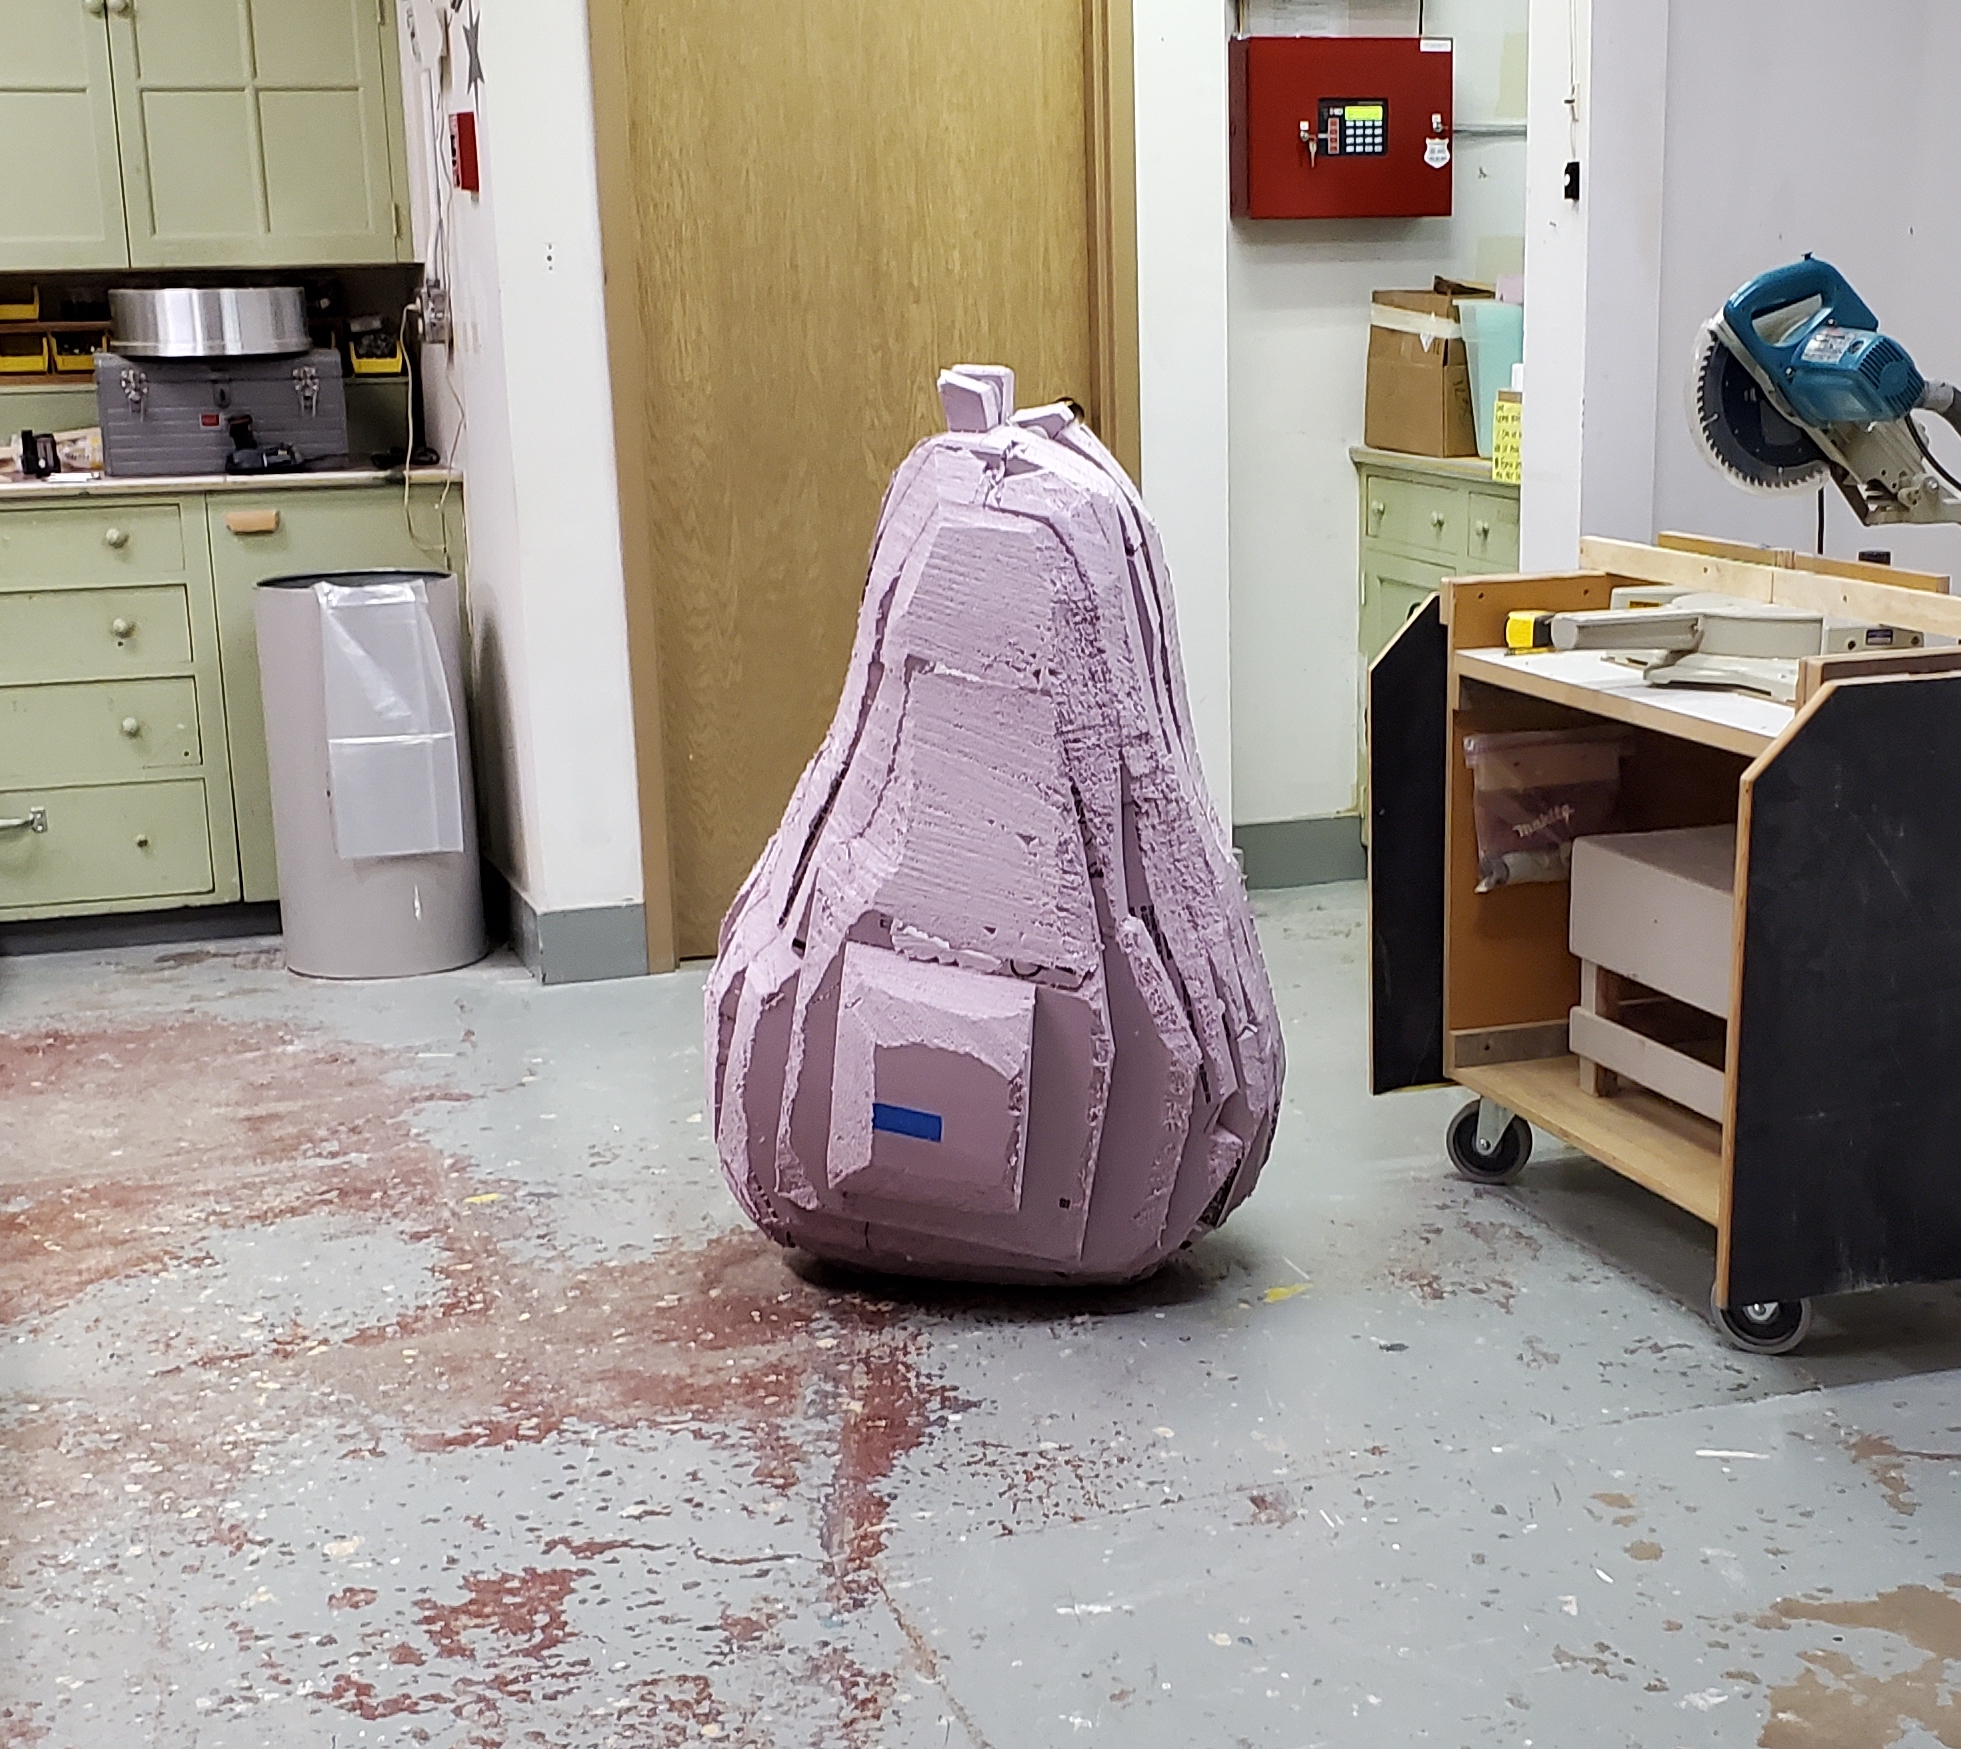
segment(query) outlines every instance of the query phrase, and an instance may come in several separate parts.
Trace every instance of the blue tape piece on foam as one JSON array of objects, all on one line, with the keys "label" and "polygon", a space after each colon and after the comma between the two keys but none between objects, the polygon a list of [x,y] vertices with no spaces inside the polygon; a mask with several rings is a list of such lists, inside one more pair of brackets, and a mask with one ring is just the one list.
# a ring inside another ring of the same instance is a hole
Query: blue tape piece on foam
[{"label": "blue tape piece on foam", "polygon": [[942,1140],[943,1123],[940,1115],[905,1106],[874,1102],[872,1109],[872,1129],[938,1143]]}]

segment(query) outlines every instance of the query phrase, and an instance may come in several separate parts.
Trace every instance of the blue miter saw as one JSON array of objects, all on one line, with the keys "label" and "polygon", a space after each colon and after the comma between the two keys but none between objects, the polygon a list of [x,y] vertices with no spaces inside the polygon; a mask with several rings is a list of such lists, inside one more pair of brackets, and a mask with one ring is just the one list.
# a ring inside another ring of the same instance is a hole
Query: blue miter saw
[{"label": "blue miter saw", "polygon": [[1807,489],[1833,479],[1863,524],[1961,522],[1961,483],[1935,458],[1913,416],[1917,410],[1938,414],[1961,431],[1961,407],[1954,386],[1924,379],[1902,346],[1880,332],[1878,320],[1834,267],[1808,256],[1755,278],[1735,293],[1700,333],[1693,386],[1695,423],[1711,460],[1745,488],[1767,492]]}]

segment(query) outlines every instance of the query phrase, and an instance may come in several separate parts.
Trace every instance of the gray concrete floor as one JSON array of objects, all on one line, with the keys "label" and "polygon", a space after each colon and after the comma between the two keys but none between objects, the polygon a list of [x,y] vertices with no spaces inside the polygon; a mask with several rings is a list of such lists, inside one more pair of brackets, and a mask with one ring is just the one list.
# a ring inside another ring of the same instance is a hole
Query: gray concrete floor
[{"label": "gray concrete floor", "polygon": [[1451,1095],[1365,1096],[1362,898],[1346,887],[1266,896],[1259,908],[1292,1056],[1286,1114],[1263,1186],[1236,1219],[1142,1287],[1102,1296],[956,1291],[828,1276],[753,1237],[719,1183],[702,1109],[698,976],[542,990],[509,961],[400,985],[326,986],[288,977],[268,943],[0,960],[0,1172],[4,1172],[0,1746],[740,1745],[855,1749],[1376,1745],[1961,1745],[1960,1294],[1898,1290],[1826,1306],[1802,1356],[1764,1361],[1724,1350],[1701,1315],[1712,1262],[1709,1233],[1588,1161],[1553,1152],[1502,1192],[1458,1183],[1440,1161]]}]

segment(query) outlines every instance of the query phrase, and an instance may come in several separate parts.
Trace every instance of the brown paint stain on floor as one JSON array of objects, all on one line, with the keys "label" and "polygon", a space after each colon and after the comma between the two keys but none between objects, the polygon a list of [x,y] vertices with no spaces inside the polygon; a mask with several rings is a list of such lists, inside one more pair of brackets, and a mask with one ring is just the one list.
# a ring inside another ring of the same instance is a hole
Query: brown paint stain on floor
[{"label": "brown paint stain on floor", "polygon": [[1875,1669],[1857,1654],[1871,1651],[1868,1644],[1838,1636],[1840,1645],[1810,1648],[1799,1655],[1806,1666],[1793,1681],[1771,1689],[1769,1717],[1758,1740],[1761,1749],[1890,1749],[1917,1727],[1948,1749],[1961,1749],[1961,1709],[1955,1699],[1961,1655],[1961,1575],[1945,1575],[1942,1590],[1920,1585],[1903,1585],[1869,1600],[1838,1602],[1814,1599],[1781,1599],[1757,1624],[1775,1628],[1820,1625],[1885,1635],[1884,1667]]},{"label": "brown paint stain on floor", "polygon": [[[208,1235],[326,1213],[426,1249],[436,1296],[348,1336],[283,1329],[254,1344],[179,1357],[128,1387],[85,1388],[9,1430],[4,1443],[42,1503],[39,1555],[10,1537],[0,1575],[7,1583],[128,1504],[111,1484],[70,1486],[106,1446],[146,1475],[152,1511],[197,1525],[213,1560],[239,1555],[253,1537],[221,1508],[267,1436],[240,1434],[240,1387],[250,1387],[279,1437],[357,1425],[342,1461],[541,1444],[566,1431],[661,1430],[743,1451],[756,1479],[780,1495],[814,1494],[833,1610],[857,1609],[883,1595],[875,1567],[885,1545],[889,1478],[953,1404],[919,1369],[918,1342],[893,1304],[801,1281],[772,1244],[747,1229],[615,1266],[580,1266],[556,1253],[539,1215],[506,1184],[439,1150],[416,1127],[423,1106],[468,1096],[400,1078],[401,1056],[273,1024],[243,1025],[203,1016],[85,1031],[53,1028],[0,1038],[0,1317],[29,1328],[103,1286],[196,1266]],[[573,1594],[589,1567],[544,1565],[459,1579],[463,1594],[412,1599],[427,1647],[398,1643],[385,1659],[415,1686],[392,1687],[387,1668],[340,1674],[318,1698],[362,1719],[447,1711],[472,1728],[471,1743],[502,1744],[542,1670],[558,1691],[590,1667],[578,1651]],[[740,1740],[706,1678],[607,1683],[637,1744],[694,1741],[711,1725]],[[829,1692],[838,1743],[874,1742],[898,1675],[864,1669],[834,1646],[819,1658],[787,1653],[786,1683]],[[34,1743],[45,1730],[33,1705],[0,1711],[0,1749]],[[725,1623],[725,1648],[754,1656],[775,1637],[759,1616]],[[344,1585],[321,1600],[334,1611],[368,1611],[378,1592]]]},{"label": "brown paint stain on floor", "polygon": [[0,1183],[8,1202],[0,1221],[0,1321],[15,1321],[64,1306],[99,1283],[161,1269],[202,1229],[258,1226],[325,1208],[422,1227],[441,1204],[442,1155],[416,1136],[409,1120],[417,1105],[463,1097],[442,1089],[406,1089],[386,1079],[401,1063],[384,1052],[298,1036],[292,1029],[193,1017],[86,1032],[56,1028],[0,1037]]},{"label": "brown paint stain on floor", "polygon": [[1912,1516],[1918,1509],[1908,1478],[1908,1462],[1919,1461],[1961,1464],[1961,1452],[1904,1450],[1888,1437],[1858,1432],[1847,1437],[1847,1449],[1854,1460],[1871,1473],[1884,1493],[1891,1508],[1904,1516]]},{"label": "brown paint stain on floor", "polygon": [[1387,1278],[1423,1303],[1438,1303],[1462,1294],[1485,1299],[1510,1313],[1519,1292],[1511,1274],[1543,1253],[1543,1242],[1530,1232],[1506,1222],[1455,1215],[1449,1223],[1425,1222],[1396,1237],[1388,1258]]}]

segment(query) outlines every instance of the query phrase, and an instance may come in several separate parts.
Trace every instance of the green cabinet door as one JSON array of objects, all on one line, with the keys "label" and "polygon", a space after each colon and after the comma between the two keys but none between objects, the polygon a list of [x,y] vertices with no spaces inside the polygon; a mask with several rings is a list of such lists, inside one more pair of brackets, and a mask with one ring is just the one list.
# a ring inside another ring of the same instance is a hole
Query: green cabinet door
[{"label": "green cabinet door", "polygon": [[307,572],[397,568],[464,572],[463,490],[431,483],[412,486],[406,504],[399,486],[213,492],[207,501],[243,894],[248,901],[277,898],[277,874],[255,622],[255,586],[265,578]]},{"label": "green cabinet door", "polygon": [[392,27],[379,0],[107,0],[131,263],[138,267],[345,265],[397,261],[408,251],[403,167],[391,153]]},{"label": "green cabinet door", "polygon": [[0,135],[10,161],[0,176],[0,271],[119,268],[129,265],[104,0],[9,0],[0,10]]},{"label": "green cabinet door", "polygon": [[1360,638],[1364,667],[1373,662],[1401,628],[1406,619],[1438,591],[1445,576],[1454,573],[1448,568],[1371,551],[1364,551]]}]

